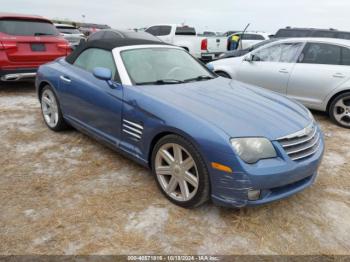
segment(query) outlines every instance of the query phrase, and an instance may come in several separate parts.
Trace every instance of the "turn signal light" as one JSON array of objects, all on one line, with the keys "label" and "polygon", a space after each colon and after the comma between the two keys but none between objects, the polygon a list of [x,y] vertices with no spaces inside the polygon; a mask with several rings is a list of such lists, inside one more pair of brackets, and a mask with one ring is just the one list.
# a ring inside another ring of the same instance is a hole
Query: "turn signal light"
[{"label": "turn signal light", "polygon": [[227,166],[214,162],[211,163],[212,168],[219,170],[224,172],[231,173],[233,172],[231,168]]}]

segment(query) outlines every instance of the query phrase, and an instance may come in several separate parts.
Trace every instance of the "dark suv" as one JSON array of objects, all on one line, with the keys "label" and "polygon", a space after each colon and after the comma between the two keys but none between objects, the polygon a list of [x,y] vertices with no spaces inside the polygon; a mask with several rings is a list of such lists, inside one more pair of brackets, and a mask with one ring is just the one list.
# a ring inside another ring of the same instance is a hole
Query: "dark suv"
[{"label": "dark suv", "polygon": [[304,28],[297,28],[285,27],[287,28],[279,29],[277,32],[274,36],[274,37],[279,38],[285,38],[306,37],[320,37],[346,39],[350,39],[350,32],[343,31],[339,31],[335,29],[326,29]]}]

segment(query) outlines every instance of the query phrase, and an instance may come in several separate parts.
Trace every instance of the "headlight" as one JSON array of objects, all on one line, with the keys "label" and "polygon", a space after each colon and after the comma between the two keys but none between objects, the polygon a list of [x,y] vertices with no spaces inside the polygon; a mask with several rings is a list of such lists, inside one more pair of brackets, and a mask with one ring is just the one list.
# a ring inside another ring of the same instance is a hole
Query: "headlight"
[{"label": "headlight", "polygon": [[264,138],[234,138],[230,140],[231,144],[235,151],[239,156],[242,160],[249,164],[253,164],[262,159],[273,158],[277,156],[275,149],[272,144],[268,139]]}]

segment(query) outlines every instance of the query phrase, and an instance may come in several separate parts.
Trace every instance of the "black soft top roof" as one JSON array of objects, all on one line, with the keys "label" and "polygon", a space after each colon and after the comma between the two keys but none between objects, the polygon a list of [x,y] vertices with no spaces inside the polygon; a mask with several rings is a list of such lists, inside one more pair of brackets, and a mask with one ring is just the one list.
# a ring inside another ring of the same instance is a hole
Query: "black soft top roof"
[{"label": "black soft top roof", "polygon": [[90,48],[98,48],[108,50],[110,51],[117,47],[131,46],[136,45],[169,45],[163,42],[146,40],[142,39],[120,38],[122,39],[114,40],[105,39],[89,41],[80,44],[71,54],[66,57],[67,62],[72,64],[83,51]]}]

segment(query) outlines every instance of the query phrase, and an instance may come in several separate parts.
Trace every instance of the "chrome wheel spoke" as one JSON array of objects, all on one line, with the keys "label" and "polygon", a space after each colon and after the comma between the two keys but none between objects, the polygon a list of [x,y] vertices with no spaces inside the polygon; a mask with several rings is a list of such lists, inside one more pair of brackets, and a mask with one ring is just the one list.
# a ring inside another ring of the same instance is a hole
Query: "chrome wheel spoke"
[{"label": "chrome wheel spoke", "polygon": [[156,167],[156,173],[159,175],[171,175],[171,170],[170,166],[158,166],[160,167]]},{"label": "chrome wheel spoke", "polygon": [[340,122],[341,122],[343,117],[346,116],[345,110],[343,113],[339,114],[335,113],[334,117]]},{"label": "chrome wheel spoke", "polygon": [[169,181],[168,186],[167,184],[166,190],[169,194],[174,192],[176,190],[178,183],[177,179],[173,176],[172,176]]},{"label": "chrome wheel spoke", "polygon": [[51,101],[48,97],[44,96],[42,99],[42,103],[43,102],[48,106],[50,106],[52,102]]},{"label": "chrome wheel spoke", "polygon": [[175,144],[173,146],[174,158],[177,163],[181,163],[182,161],[182,150],[180,146]]},{"label": "chrome wheel spoke", "polygon": [[188,186],[186,181],[185,180],[181,180],[180,182],[179,180],[179,183],[181,194],[185,201],[186,200],[188,199],[190,194]]},{"label": "chrome wheel spoke", "polygon": [[345,110],[347,106],[345,105],[344,100],[345,99],[341,99],[336,103],[335,107],[340,107],[344,109]]},{"label": "chrome wheel spoke", "polygon": [[185,171],[184,178],[185,180],[194,187],[198,187],[198,181],[197,177],[192,174],[191,173],[187,171],[186,173]]},{"label": "chrome wheel spoke", "polygon": [[163,159],[164,160],[170,165],[175,161],[173,157],[167,150],[164,149],[160,151],[161,156]]},{"label": "chrome wheel spoke", "polygon": [[195,164],[193,159],[191,158],[193,157],[189,157],[181,163],[181,165],[183,169],[183,170],[187,171],[191,169],[193,167],[194,167]]}]

